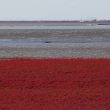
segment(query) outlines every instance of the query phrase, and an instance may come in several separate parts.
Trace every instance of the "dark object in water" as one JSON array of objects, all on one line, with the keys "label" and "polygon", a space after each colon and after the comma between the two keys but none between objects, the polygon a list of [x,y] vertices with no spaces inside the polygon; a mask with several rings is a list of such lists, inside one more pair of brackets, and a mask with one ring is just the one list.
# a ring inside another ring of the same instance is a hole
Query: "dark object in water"
[{"label": "dark object in water", "polygon": [[101,24],[101,23],[97,25],[110,25],[110,23],[103,23]]},{"label": "dark object in water", "polygon": [[53,43],[50,41],[45,41],[45,43]]}]

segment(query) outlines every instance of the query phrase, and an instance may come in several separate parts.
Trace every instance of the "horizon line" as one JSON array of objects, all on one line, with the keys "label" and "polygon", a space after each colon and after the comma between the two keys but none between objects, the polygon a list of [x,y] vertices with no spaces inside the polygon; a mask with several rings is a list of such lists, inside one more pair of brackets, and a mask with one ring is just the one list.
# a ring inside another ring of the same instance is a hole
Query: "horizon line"
[{"label": "horizon line", "polygon": [[81,20],[77,19],[79,20],[75,19],[77,20],[0,20],[0,22],[72,22],[77,21],[81,22],[90,21],[110,21],[110,19],[87,19]]}]

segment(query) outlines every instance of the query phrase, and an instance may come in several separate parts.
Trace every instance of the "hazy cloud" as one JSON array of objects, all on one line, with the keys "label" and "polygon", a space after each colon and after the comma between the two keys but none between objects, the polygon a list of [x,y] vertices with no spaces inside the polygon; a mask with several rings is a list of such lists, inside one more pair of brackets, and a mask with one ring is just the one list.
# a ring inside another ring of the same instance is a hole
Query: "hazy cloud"
[{"label": "hazy cloud", "polygon": [[110,19],[110,8],[109,3],[110,5],[110,0],[0,0],[0,20],[66,20],[83,19]]}]

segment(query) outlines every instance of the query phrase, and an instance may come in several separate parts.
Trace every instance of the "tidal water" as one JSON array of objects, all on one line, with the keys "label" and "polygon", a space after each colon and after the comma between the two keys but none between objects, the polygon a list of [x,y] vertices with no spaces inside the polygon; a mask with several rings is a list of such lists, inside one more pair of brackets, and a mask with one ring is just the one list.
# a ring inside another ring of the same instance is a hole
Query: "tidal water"
[{"label": "tidal water", "polygon": [[[70,35],[70,37],[66,37],[65,38],[65,33],[64,34],[64,36],[59,37],[57,36],[59,33],[56,34],[56,36],[52,37],[50,35],[45,37],[45,34],[43,34],[43,37],[36,37],[34,34],[34,37],[30,36],[26,37],[26,36],[24,33],[25,37],[26,38],[20,38],[20,36],[18,33],[19,37],[16,38],[16,31],[15,31],[14,35],[15,34],[14,38],[15,39],[11,38],[11,34],[8,33],[9,30],[10,32],[10,29],[13,33],[15,29],[16,30],[27,30],[27,32],[30,30],[51,30],[64,30],[64,31],[67,30],[86,30],[87,34],[88,33],[88,30],[97,30],[102,31],[104,28],[104,30],[108,30],[110,29],[110,25],[82,25],[76,26],[72,25],[62,26],[58,25],[54,26],[50,25],[46,26],[46,25],[43,26],[41,25],[37,26],[0,26],[0,34],[1,32],[0,39],[0,48],[10,47],[13,48],[78,48],[109,48],[110,46],[110,35],[107,35],[107,37],[104,36],[106,33],[105,34],[100,36],[99,34],[97,37],[97,32],[95,37],[92,37],[92,33],[95,33],[95,31],[88,35],[88,37],[86,34],[86,38],[83,34],[83,38],[82,35],[78,35],[74,36]],[[7,30],[7,34],[6,36],[5,34],[3,38],[2,36],[2,31],[5,31],[3,30]],[[31,32],[32,34],[30,35],[33,35],[33,33]],[[46,35],[48,33],[47,31]],[[25,33],[26,31],[24,32]],[[28,33],[27,34],[28,36]]]},{"label": "tidal water", "polygon": [[58,42],[53,40],[52,42],[52,40],[48,41],[42,41],[44,40],[39,41],[36,39],[37,40],[33,39],[35,40],[31,39],[19,39],[15,40],[11,39],[0,39],[0,47],[3,48],[7,47],[16,48],[109,48],[110,46],[110,42],[96,41],[91,40],[87,41],[88,40],[84,41],[84,39],[79,39],[79,43],[77,40],[75,43],[74,39],[72,43],[72,40],[70,41],[65,42],[67,41],[63,39],[62,39],[61,43],[59,40]]},{"label": "tidal water", "polygon": [[74,25],[76,26],[72,25],[65,25],[67,26],[63,25],[64,26],[56,25],[57,26],[47,25],[48,26],[44,25],[40,25],[26,26],[14,26],[16,25],[12,26],[0,26],[0,29],[110,29],[110,25],[93,25],[89,24],[87,25]]}]

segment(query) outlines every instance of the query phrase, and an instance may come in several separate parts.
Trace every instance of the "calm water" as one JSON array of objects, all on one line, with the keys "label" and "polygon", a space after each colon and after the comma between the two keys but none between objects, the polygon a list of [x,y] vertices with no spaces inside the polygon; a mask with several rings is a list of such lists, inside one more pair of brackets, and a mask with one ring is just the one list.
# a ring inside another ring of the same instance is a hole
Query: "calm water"
[{"label": "calm water", "polygon": [[0,29],[110,29],[110,25],[84,25],[86,26],[82,25],[84,26],[78,26],[80,25],[77,26],[72,25],[74,26],[68,26],[70,25],[66,26],[65,25],[63,26],[51,26],[53,25],[46,26],[40,25],[38,26],[0,26]]},{"label": "calm water", "polygon": [[[10,47],[21,48],[25,47],[26,48],[109,48],[110,46],[110,42],[102,42],[104,41],[96,42],[97,41],[93,42],[94,41],[88,42],[87,40],[87,42],[82,39],[82,42],[77,42],[77,44],[75,41],[67,42],[65,41],[64,43],[62,39],[61,43],[60,40],[58,43],[57,41],[53,42],[40,41],[33,39],[35,40],[31,39],[22,39],[24,40],[20,39],[19,40],[5,39],[0,39],[0,45],[1,49],[3,47]],[[79,40],[81,41],[81,39]]]},{"label": "calm water", "polygon": [[[17,39],[7,39],[3,38],[5,39],[0,39],[0,48],[5,47],[9,47],[24,48],[22,47],[29,48],[74,48],[78,47],[81,48],[79,47],[90,48],[88,47],[97,48],[110,48],[110,38],[98,37],[100,36],[84,38],[85,37],[78,37],[76,36],[68,38],[66,37],[56,37],[58,36],[54,37],[38,38],[33,38]],[[3,29],[10,29],[8,30],[15,29],[37,29],[35,30],[42,29],[58,29],[56,30],[61,29],[110,29],[110,25],[103,26],[101,25],[93,25],[77,26],[55,26],[49,25],[51,26],[0,26],[1,31]]]}]

